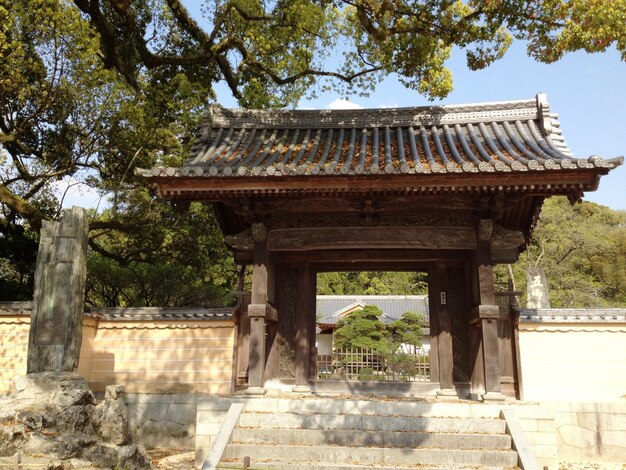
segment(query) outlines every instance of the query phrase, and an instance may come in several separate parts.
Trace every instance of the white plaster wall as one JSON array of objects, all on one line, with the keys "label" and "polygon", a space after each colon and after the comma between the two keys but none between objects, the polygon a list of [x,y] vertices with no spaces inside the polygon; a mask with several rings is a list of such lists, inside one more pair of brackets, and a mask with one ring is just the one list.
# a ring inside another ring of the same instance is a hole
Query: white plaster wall
[{"label": "white plaster wall", "polygon": [[519,340],[523,394],[523,400],[542,401],[602,402],[626,401],[626,324],[600,324],[596,323],[582,324],[552,323],[548,324],[534,323],[519,323]]},{"label": "white plaster wall", "polygon": [[316,338],[317,354],[328,355],[332,354],[332,334],[316,334]]}]

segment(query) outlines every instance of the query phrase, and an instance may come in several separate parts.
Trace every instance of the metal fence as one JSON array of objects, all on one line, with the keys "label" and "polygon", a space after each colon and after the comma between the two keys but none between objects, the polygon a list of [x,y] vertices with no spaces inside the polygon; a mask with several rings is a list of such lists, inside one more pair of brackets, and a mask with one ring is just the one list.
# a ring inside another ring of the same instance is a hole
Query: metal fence
[{"label": "metal fence", "polygon": [[372,380],[377,381],[400,381],[405,382],[430,381],[430,362],[428,354],[418,350],[414,353],[408,353],[401,350],[391,353],[383,354],[375,350],[362,348],[342,349],[333,350],[332,354],[326,355],[317,354],[317,365],[318,379],[338,379],[354,381]]}]

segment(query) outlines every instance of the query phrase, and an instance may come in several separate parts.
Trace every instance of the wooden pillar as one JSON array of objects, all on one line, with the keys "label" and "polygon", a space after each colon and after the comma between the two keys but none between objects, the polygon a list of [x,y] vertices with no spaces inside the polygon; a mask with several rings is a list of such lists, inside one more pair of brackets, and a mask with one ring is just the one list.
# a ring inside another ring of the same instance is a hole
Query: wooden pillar
[{"label": "wooden pillar", "polygon": [[266,354],[265,342],[266,338],[266,316],[268,308],[268,291],[273,282],[270,278],[271,269],[269,252],[267,248],[265,227],[261,224],[253,224],[252,231],[254,242],[251,302],[248,308],[248,315],[250,323],[248,375],[248,387],[245,394],[262,394],[266,391],[264,387]]},{"label": "wooden pillar", "polygon": [[440,386],[440,390],[437,391],[437,395],[441,397],[458,397],[453,385],[454,373],[451,318],[447,300],[448,298],[448,270],[444,263],[437,263],[433,266],[432,273],[433,282],[429,284],[430,300],[430,305],[435,307],[435,313],[437,321],[437,353],[438,375]]},{"label": "wooden pillar", "polygon": [[280,343],[281,339],[280,332],[279,313],[276,307],[277,304],[275,284],[278,272],[283,267],[273,261],[269,264],[268,281],[268,293],[266,317],[267,328],[266,343],[266,353],[265,380],[278,379],[280,372]]},{"label": "wooden pillar", "polygon": [[483,400],[491,400],[500,401],[505,399],[501,392],[499,354],[498,328],[499,310],[495,300],[495,289],[493,279],[492,253],[491,248],[492,221],[488,219],[481,219],[478,231],[478,242],[475,254],[475,267],[476,271],[475,282],[477,282],[477,304],[472,315],[477,321],[481,331],[482,353],[485,392],[482,396]]},{"label": "wooden pillar", "polygon": [[317,273],[312,270],[309,270],[309,286],[307,291],[309,300],[307,320],[307,330],[309,333],[309,350],[308,354],[309,358],[309,364],[308,379],[317,378],[317,357],[316,334],[316,317],[317,305],[316,292],[317,284],[316,286]]},{"label": "wooden pillar", "polygon": [[292,391],[302,393],[310,392],[310,388],[308,383],[310,371],[310,333],[309,320],[311,316],[311,296],[313,295],[311,283],[311,272],[309,264],[307,263],[298,267],[297,276],[296,326],[295,363],[295,372],[296,384]]},{"label": "wooden pillar", "polygon": [[250,324],[248,316],[248,307],[250,303],[250,292],[244,292],[244,280],[247,265],[243,264],[237,264],[237,305],[235,310],[236,340],[236,352],[234,365],[235,375],[235,388],[247,385],[249,353],[249,330]]}]

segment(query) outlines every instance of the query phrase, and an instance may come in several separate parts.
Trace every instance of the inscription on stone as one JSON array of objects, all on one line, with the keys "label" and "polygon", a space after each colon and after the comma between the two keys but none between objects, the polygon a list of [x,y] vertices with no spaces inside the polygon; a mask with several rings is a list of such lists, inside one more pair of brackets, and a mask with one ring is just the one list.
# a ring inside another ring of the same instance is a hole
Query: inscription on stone
[{"label": "inscription on stone", "polygon": [[64,210],[59,222],[43,221],[35,274],[35,285],[33,301],[32,319],[30,331],[27,369],[28,373],[52,371],[57,372],[73,372],[77,368],[82,337],[82,324],[86,269],[86,259],[88,224],[86,210],[75,207],[68,210]]},{"label": "inscription on stone", "polygon": [[537,268],[529,267],[527,270],[527,308],[550,308],[547,279],[544,270],[541,268]]}]

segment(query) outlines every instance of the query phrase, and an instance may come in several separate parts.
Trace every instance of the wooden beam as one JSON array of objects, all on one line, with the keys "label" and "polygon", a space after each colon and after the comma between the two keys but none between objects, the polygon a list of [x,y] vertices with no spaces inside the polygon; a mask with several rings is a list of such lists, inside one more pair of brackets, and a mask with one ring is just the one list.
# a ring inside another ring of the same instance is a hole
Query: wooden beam
[{"label": "wooden beam", "polygon": [[319,272],[332,271],[369,270],[373,269],[389,271],[426,270],[429,263],[442,260],[462,262],[468,259],[472,251],[466,250],[418,250],[386,249],[358,250],[346,249],[342,250],[325,250],[323,256],[319,256],[319,252],[312,251],[292,252],[274,252],[276,260],[288,264],[297,265],[304,262],[311,263],[312,268]]},{"label": "wooden beam", "polygon": [[347,248],[352,249],[458,249],[463,250],[476,248],[476,238],[475,231],[469,227],[433,227],[424,226],[420,227],[325,227],[270,230],[268,237],[268,251],[302,251],[327,250]]},{"label": "wooden beam", "polygon": [[598,175],[607,174],[609,170],[605,168],[594,168],[536,172],[510,173],[496,172],[425,174],[369,175],[313,175],[269,177],[265,176],[225,177],[174,177],[160,176],[151,178],[158,186],[160,194],[167,198],[194,198],[203,193],[206,200],[222,201],[226,193],[249,194],[323,193],[334,194],[338,193],[373,194],[392,191],[405,194],[431,192],[437,190],[458,192],[461,188],[465,192],[474,193],[487,192],[501,188],[514,192],[516,187],[524,187],[521,192],[536,191],[545,193],[549,184],[551,189],[550,194],[569,194],[571,189],[556,190],[552,187],[559,185],[582,185],[581,190],[593,190],[597,185]]}]

